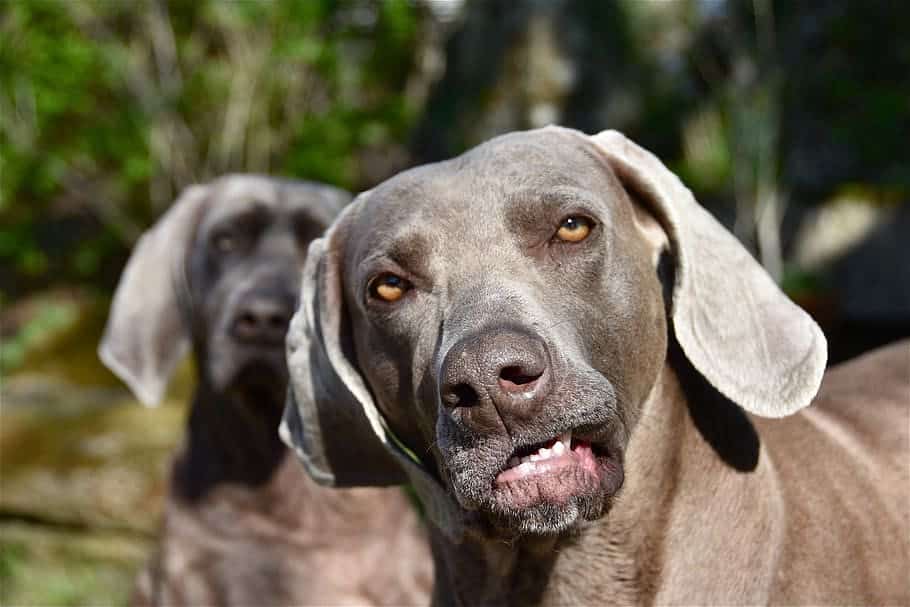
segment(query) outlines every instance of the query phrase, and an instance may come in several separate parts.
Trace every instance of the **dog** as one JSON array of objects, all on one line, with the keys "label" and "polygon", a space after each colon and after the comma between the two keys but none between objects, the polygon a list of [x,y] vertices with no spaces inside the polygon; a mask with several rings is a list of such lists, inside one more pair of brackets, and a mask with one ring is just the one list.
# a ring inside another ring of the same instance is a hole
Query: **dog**
[{"label": "dog", "polygon": [[400,489],[332,490],[316,486],[279,440],[278,431],[288,380],[284,349],[286,327],[294,310],[307,248],[351,198],[345,191],[324,185],[251,175],[230,175],[204,185],[192,185],[137,244],[117,287],[99,354],[147,406],[160,401],[172,371],[188,348],[192,348],[198,379],[183,443],[173,463],[160,546],[149,567],[140,574],[133,602],[140,605],[259,605],[426,604],[432,580],[432,566],[423,525]]},{"label": "dog", "polygon": [[777,604],[908,604],[910,588],[910,343],[902,342],[826,373],[826,339],[812,319],[786,297],[757,263],[657,158],[614,130],[592,136],[560,127],[499,136],[454,159],[405,171],[358,197],[309,248],[299,306],[287,337],[291,385],[281,433],[319,483],[343,487],[412,482],[427,509],[436,571],[434,605]]}]

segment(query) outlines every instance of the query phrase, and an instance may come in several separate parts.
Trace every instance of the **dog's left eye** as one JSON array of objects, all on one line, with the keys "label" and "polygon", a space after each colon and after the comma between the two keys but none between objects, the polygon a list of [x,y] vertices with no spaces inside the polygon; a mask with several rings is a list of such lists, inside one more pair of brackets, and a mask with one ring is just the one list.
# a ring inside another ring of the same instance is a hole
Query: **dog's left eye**
[{"label": "dog's left eye", "polygon": [[573,243],[581,242],[588,237],[593,227],[593,222],[582,216],[569,216],[562,220],[556,233],[556,238],[563,241]]}]

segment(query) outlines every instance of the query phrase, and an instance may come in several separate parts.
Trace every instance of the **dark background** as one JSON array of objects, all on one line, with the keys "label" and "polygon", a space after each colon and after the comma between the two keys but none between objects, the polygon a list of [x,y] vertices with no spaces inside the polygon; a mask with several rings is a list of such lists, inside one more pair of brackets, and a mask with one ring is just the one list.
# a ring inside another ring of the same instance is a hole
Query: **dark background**
[{"label": "dark background", "polygon": [[910,4],[884,1],[820,2],[695,0],[406,2],[266,1],[8,1],[0,5],[0,365],[2,395],[0,529],[0,604],[120,603],[154,533],[166,458],[180,434],[190,369],[184,369],[167,403],[157,410],[141,410],[96,360],[94,352],[113,287],[134,242],[187,185],[237,170],[321,180],[357,191],[411,165],[446,158],[499,133],[557,123],[585,130],[619,129],[659,155],[751,250],[788,293],[816,317],[829,336],[832,361],[910,333],[910,29]]}]

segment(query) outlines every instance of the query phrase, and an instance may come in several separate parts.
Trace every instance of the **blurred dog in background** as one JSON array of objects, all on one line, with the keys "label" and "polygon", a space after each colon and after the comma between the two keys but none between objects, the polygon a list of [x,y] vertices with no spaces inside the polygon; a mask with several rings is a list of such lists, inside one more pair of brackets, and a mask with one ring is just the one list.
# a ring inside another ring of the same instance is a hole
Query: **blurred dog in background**
[{"label": "blurred dog in background", "polygon": [[138,244],[119,282],[99,352],[103,362],[123,379],[141,401],[150,406],[160,401],[175,366],[191,345],[198,377],[184,441],[173,463],[160,547],[147,569],[140,574],[133,602],[141,605],[426,604],[432,580],[432,567],[422,525],[404,495],[397,489],[331,490],[315,485],[277,437],[288,381],[284,342],[288,323],[296,306],[301,270],[309,246],[351,198],[346,192],[324,185],[248,175],[231,175],[205,185],[191,186]]}]

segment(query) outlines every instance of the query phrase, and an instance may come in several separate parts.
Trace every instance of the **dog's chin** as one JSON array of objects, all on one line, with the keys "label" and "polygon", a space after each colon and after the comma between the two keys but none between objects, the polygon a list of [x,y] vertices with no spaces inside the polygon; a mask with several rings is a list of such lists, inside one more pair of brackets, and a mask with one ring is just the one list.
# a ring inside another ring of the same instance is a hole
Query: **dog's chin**
[{"label": "dog's chin", "polygon": [[585,521],[592,521],[601,517],[609,510],[611,499],[605,495],[591,494],[575,496],[562,503],[541,502],[529,507],[517,508],[493,502],[487,516],[489,525],[503,536],[523,535],[545,535],[569,533]]},{"label": "dog's chin", "polygon": [[283,351],[274,348],[274,351],[240,353],[218,364],[210,365],[210,376],[214,387],[219,393],[238,396],[247,401],[252,401],[266,405],[274,401],[281,407],[284,403],[288,378],[288,373]]}]

